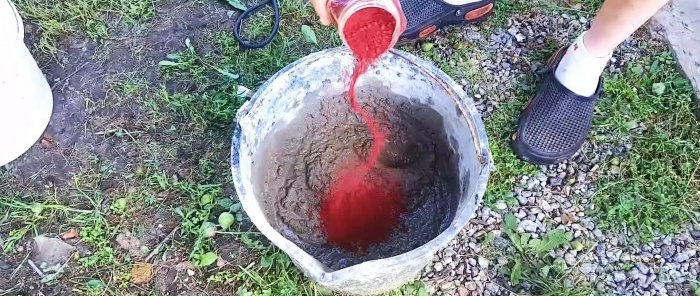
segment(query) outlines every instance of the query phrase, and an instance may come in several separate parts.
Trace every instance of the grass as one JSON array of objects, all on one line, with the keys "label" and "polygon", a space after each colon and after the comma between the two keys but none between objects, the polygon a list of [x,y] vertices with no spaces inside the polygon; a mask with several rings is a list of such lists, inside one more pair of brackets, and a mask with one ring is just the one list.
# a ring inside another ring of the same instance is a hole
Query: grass
[{"label": "grass", "polygon": [[508,0],[499,0],[496,4],[493,13],[493,27],[502,27],[505,25],[508,18],[517,13],[528,11],[535,5],[531,1]]},{"label": "grass", "polygon": [[524,176],[531,176],[538,172],[538,168],[519,159],[512,150],[510,144],[510,138],[515,128],[515,120],[524,106],[524,102],[515,100],[505,104],[485,121],[490,143],[490,149],[493,156],[495,168],[490,177],[490,184],[485,195],[485,203],[492,204],[499,200],[503,200],[507,203],[513,204],[517,202],[512,193],[517,177]]},{"label": "grass", "polygon": [[49,223],[49,219],[55,217],[70,217],[74,215],[78,217],[83,214],[89,214],[93,211],[72,208],[47,200],[41,203],[37,203],[26,201],[27,197],[17,196],[4,197],[0,198],[0,205],[2,205],[2,211],[0,213],[3,218],[0,222],[0,225],[15,224],[3,242],[2,249],[4,253],[9,252],[15,248],[25,235],[38,233],[39,228],[42,224]]},{"label": "grass", "polygon": [[[595,122],[597,129],[611,130],[623,137],[630,137],[634,144],[628,156],[622,159],[608,162],[607,167],[619,167],[620,176],[609,176],[600,181],[595,198],[595,214],[607,228],[627,228],[647,239],[652,239],[655,229],[665,233],[673,233],[691,221],[700,208],[700,169],[700,124],[693,114],[693,91],[688,81],[677,72],[674,60],[669,52],[662,52],[654,56],[647,57],[621,74],[609,77],[604,90],[611,99],[603,101],[599,108],[605,116],[598,116]],[[632,128],[642,124],[648,129],[641,134],[634,133]]]},{"label": "grass", "polygon": [[[30,201],[25,198],[16,197],[8,198],[0,198],[0,216],[4,217],[0,222],[0,227],[5,226],[6,223],[15,224],[7,239],[2,243],[3,254],[12,254],[26,235],[35,236],[41,234],[49,227],[57,229],[59,233],[68,232],[70,228],[80,229],[80,235],[82,243],[94,251],[85,257],[75,257],[80,267],[87,270],[99,270],[103,268],[118,270],[122,264],[122,259],[113,246],[111,240],[114,236],[116,228],[107,221],[107,213],[103,211],[99,205],[103,201],[97,196],[81,196],[88,204],[83,208],[76,208],[63,205],[55,201]],[[56,275],[46,274],[41,280],[49,283],[57,281]],[[63,272],[61,267],[56,272]],[[57,225],[57,221],[63,222]]]},{"label": "grass", "polygon": [[[92,151],[78,151],[80,168],[63,188],[34,188],[21,183],[5,172],[0,172],[0,231],[4,256],[24,256],[20,246],[30,237],[45,233],[59,235],[71,229],[79,229],[80,243],[92,251],[76,259],[77,267],[72,275],[48,279],[52,283],[89,295],[122,295],[135,292],[151,293],[150,288],[132,284],[131,266],[141,261],[116,245],[116,237],[128,230],[140,239],[151,229],[148,218],[164,214],[180,230],[158,255],[192,262],[206,288],[227,295],[333,295],[305,278],[284,253],[269,245],[250,225],[235,198],[228,166],[230,122],[245,99],[239,91],[257,88],[276,71],[311,52],[341,44],[333,29],[319,26],[308,2],[283,0],[281,32],[269,47],[252,51],[242,50],[229,31],[208,28],[202,35],[183,40],[180,49],[163,53],[158,80],[148,81],[137,72],[112,77],[109,87],[136,109],[136,127],[110,126],[103,131],[104,138],[116,138],[120,146],[135,150],[122,164]],[[657,231],[672,233],[688,223],[700,207],[700,128],[692,115],[691,86],[678,73],[671,55],[655,47],[646,47],[642,59],[620,74],[606,77],[605,97],[599,104],[591,142],[614,145],[625,141],[633,144],[631,152],[608,160],[600,171],[619,170],[620,174],[600,176],[593,199],[595,208],[588,213],[613,234],[626,228],[644,239],[651,239]],[[117,29],[125,26],[136,30],[155,16],[158,0],[100,0],[40,1],[18,0],[21,14],[39,27],[39,50],[50,55],[57,53],[65,36],[81,36],[96,41],[107,39]],[[543,238],[528,237],[515,233],[512,226],[504,225],[506,236],[514,247],[513,252],[491,254],[508,258],[510,262],[502,274],[514,284],[527,283],[536,295],[588,295],[592,288],[584,281],[567,283],[573,274],[546,251],[576,248],[568,234],[554,231]],[[511,83],[512,99],[505,100],[484,119],[495,163],[485,200],[488,205],[501,200],[515,204],[512,192],[517,178],[534,175],[541,169],[518,159],[508,145],[518,116],[536,86],[534,74]],[[474,63],[489,57],[478,44],[469,44],[450,28],[447,38],[424,41],[420,46],[402,48],[431,61],[458,81],[464,78],[472,83],[487,83],[490,78]],[[504,26],[513,14],[530,12],[540,6],[545,9],[590,15],[600,0],[583,0],[584,11],[576,12],[562,2],[499,1],[493,19],[483,24],[485,37],[491,30]],[[219,267],[219,259],[231,255],[217,248],[217,239],[230,238],[251,252],[250,258]],[[260,14],[247,22],[247,37],[261,37],[269,31],[269,19]],[[391,296],[428,296],[427,286],[418,280],[386,295]],[[528,60],[544,61],[559,44],[552,41],[532,50]],[[317,35],[318,45],[303,39],[301,25],[310,25]],[[225,228],[218,218],[230,214],[234,217],[233,225]],[[648,129],[640,134],[635,127],[642,124]],[[612,132],[616,137],[601,137]]]},{"label": "grass", "polygon": [[17,0],[16,4],[23,18],[30,20],[38,24],[40,37],[37,47],[42,51],[53,54],[58,50],[56,40],[68,34],[75,35],[80,35],[84,34],[92,40],[101,40],[109,36],[111,22],[122,22],[127,25],[133,26],[154,16],[156,3],[152,0],[74,0],[70,1],[54,0]]}]

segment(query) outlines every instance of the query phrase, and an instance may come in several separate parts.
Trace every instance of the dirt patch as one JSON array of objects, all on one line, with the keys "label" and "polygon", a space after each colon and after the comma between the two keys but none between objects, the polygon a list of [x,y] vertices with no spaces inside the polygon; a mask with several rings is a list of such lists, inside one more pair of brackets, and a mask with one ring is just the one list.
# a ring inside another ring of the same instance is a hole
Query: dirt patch
[{"label": "dirt patch", "polygon": [[[190,196],[176,193],[164,197],[153,191],[141,166],[157,159],[157,169],[168,177],[184,180],[190,177],[190,171],[197,171],[198,160],[202,155],[198,149],[209,149],[220,140],[190,141],[198,147],[175,148],[162,130],[187,123],[172,121],[163,126],[153,119],[141,100],[153,95],[165,85],[169,89],[192,89],[191,81],[174,82],[170,86],[161,75],[157,64],[169,54],[185,48],[184,41],[188,37],[202,55],[212,50],[205,39],[208,31],[231,31],[234,17],[225,3],[214,1],[204,3],[195,1],[157,1],[156,17],[135,29],[122,24],[115,24],[108,39],[93,41],[77,33],[56,41],[58,52],[54,57],[34,50],[39,39],[38,24],[25,20],[26,34],[25,39],[52,87],[54,98],[53,115],[43,138],[21,158],[0,169],[0,196],[13,196],[18,192],[29,197],[22,202],[60,204],[70,208],[93,209],[105,215],[107,224],[118,227],[120,236],[107,233],[99,234],[100,238],[108,238],[119,262],[126,254],[138,259],[150,252],[182,220],[172,212],[172,208],[186,205]],[[30,244],[23,243],[10,252],[0,254],[0,292],[36,295],[70,295],[83,294],[90,279],[101,279],[105,284],[113,281],[112,274],[128,271],[123,265],[97,269],[85,268],[76,260],[71,260],[61,276],[49,283],[42,283],[40,277],[25,263]],[[199,295],[206,283],[201,274],[189,275],[188,256],[170,251],[170,242],[165,248],[167,256],[155,256],[155,277],[149,284],[161,287],[164,295],[191,293]],[[65,229],[63,223],[71,223],[70,217],[60,217],[69,219],[43,222],[36,231],[40,233],[62,233]],[[128,198],[126,214],[118,215],[110,207],[115,198]],[[81,242],[78,236],[75,246],[82,258],[95,252],[97,248]],[[0,241],[6,237],[21,224],[2,224],[0,228]],[[221,149],[221,161],[226,164],[226,150],[221,148],[214,153],[216,158]],[[147,194],[131,198],[131,187]],[[171,150],[183,150],[193,156],[170,161],[184,152]],[[139,203],[146,198],[151,200],[147,205]],[[166,155],[156,159],[151,153]],[[139,87],[127,92],[126,87]],[[203,137],[199,134],[188,137]],[[86,191],[75,192],[75,188]],[[141,286],[135,290],[144,291]]]},{"label": "dirt patch", "polygon": [[[359,94],[361,102],[373,102],[363,107],[371,112],[388,136],[388,143],[379,159],[379,164],[367,175],[375,177],[361,182],[376,182],[381,177],[396,183],[406,210],[400,217],[397,225],[383,242],[370,245],[367,249],[349,249],[342,245],[335,245],[330,242],[331,232],[330,223],[321,213],[331,185],[346,165],[366,162],[373,141],[366,127],[351,110],[344,96],[322,101],[318,105],[309,104],[302,114],[268,138],[264,149],[257,154],[254,168],[256,195],[263,197],[261,201],[268,217],[277,229],[329,267],[338,269],[370,260],[398,255],[415,248],[434,238],[449,225],[456,211],[459,190],[457,160],[443,127],[442,118],[427,106],[412,104],[406,99],[383,98],[368,100],[368,95],[376,96],[378,91],[368,90]],[[383,182],[370,192],[374,198],[362,208],[353,208],[362,196],[348,196],[332,219],[354,229],[341,229],[352,238],[343,238],[359,243],[369,234],[373,233],[385,219],[396,200],[383,198],[397,192],[385,192],[389,187]],[[378,216],[371,215],[376,207]]]},{"label": "dirt patch", "polygon": [[219,253],[224,265],[235,266],[247,266],[254,261],[258,260],[259,254],[250,250],[231,237],[227,236],[216,236],[215,243]]},{"label": "dirt patch", "polygon": [[[8,167],[13,175],[25,182],[29,181],[37,185],[63,185],[84,166],[89,155],[97,155],[109,165],[123,169],[131,169],[129,159],[141,156],[141,152],[129,140],[149,141],[149,135],[144,134],[148,128],[141,118],[146,114],[133,97],[124,95],[117,83],[135,76],[145,85],[155,84],[159,79],[157,63],[168,54],[184,47],[184,39],[189,38],[194,42],[202,40],[206,30],[213,29],[229,30],[233,22],[227,13],[227,6],[214,2],[204,5],[190,1],[168,1],[158,6],[156,17],[147,25],[141,35],[136,34],[126,27],[118,27],[115,34],[106,40],[95,42],[80,36],[71,36],[59,41],[59,51],[55,57],[33,52],[53,89],[54,99],[54,112],[43,139],[21,158]],[[27,22],[26,44],[31,48],[38,39],[38,25]],[[132,138],[123,139],[111,136],[109,131],[117,129],[131,131]]]},{"label": "dirt patch", "polygon": [[147,255],[148,249],[145,245],[142,245],[138,238],[133,235],[130,231],[125,231],[117,235],[116,240],[117,243],[122,250],[126,250],[130,254],[138,258],[143,257]]},{"label": "dirt patch", "polygon": [[161,262],[154,267],[153,289],[161,295],[190,295],[187,293],[202,293],[198,287],[203,283],[202,275],[195,271],[198,269],[191,263],[185,260],[182,254],[176,253],[170,255],[168,261]]},{"label": "dirt patch", "polygon": [[[54,277],[63,277],[75,271],[73,262],[68,261],[78,248],[64,242],[57,238],[52,238],[44,236],[38,236],[17,247],[14,253],[6,253],[0,256],[0,290],[3,295],[49,295],[53,296],[64,295],[73,295],[70,288],[59,282],[54,282],[47,284],[41,281]],[[27,259],[31,259],[43,276],[39,276],[35,270],[29,264]]]}]

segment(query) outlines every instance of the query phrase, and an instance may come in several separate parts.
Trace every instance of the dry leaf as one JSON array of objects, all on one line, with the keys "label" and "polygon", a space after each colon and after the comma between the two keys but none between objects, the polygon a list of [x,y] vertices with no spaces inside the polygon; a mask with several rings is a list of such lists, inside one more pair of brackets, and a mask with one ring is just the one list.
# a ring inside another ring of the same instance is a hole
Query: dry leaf
[{"label": "dry leaf", "polygon": [[76,238],[79,236],[79,232],[76,228],[72,228],[60,235],[63,240],[67,240]]},{"label": "dry leaf", "polygon": [[55,142],[54,137],[48,134],[44,134],[41,139],[40,142],[42,148],[47,149],[51,147]]},{"label": "dry leaf", "polygon": [[568,225],[566,224],[572,223],[576,221],[576,217],[574,215],[567,213],[565,213],[561,215],[561,220],[564,225]]},{"label": "dry leaf", "polygon": [[132,283],[139,284],[148,282],[152,279],[153,275],[153,268],[152,264],[146,263],[136,263],[132,266],[131,273],[131,277]]},{"label": "dry leaf", "polygon": [[228,262],[224,259],[220,257],[217,259],[216,266],[218,267],[222,267],[226,265],[227,263]]}]

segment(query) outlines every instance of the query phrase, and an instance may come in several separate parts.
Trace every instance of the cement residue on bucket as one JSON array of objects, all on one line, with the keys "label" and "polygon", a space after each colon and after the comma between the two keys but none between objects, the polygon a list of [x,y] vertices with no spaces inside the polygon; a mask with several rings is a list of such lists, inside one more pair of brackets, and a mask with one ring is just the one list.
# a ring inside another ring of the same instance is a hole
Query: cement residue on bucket
[{"label": "cement residue on bucket", "polygon": [[[401,215],[398,224],[385,241],[373,244],[361,251],[347,249],[330,244],[321,217],[321,206],[333,182],[348,164],[361,163],[367,158],[373,142],[365,124],[352,112],[345,96],[319,99],[308,93],[302,111],[290,122],[266,137],[263,148],[255,154],[253,181],[257,197],[271,225],[283,235],[330,268],[336,270],[370,260],[395,256],[419,247],[434,238],[450,224],[456,212],[460,191],[458,176],[458,159],[444,129],[442,116],[429,107],[391,94],[387,90],[365,88],[358,91],[358,98],[387,134],[387,141],[377,165],[370,174],[397,183],[405,210]],[[356,224],[363,221],[347,220]],[[346,220],[358,217],[341,217]]]}]

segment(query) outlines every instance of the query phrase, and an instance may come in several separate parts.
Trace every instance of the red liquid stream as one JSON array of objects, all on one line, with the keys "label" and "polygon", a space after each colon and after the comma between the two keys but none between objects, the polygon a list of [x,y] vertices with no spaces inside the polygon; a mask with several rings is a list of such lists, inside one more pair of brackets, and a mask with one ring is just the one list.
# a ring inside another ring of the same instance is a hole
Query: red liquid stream
[{"label": "red liquid stream", "polygon": [[329,243],[347,250],[365,252],[369,246],[388,240],[391,234],[398,225],[401,214],[407,211],[399,180],[383,175],[375,168],[380,154],[386,142],[386,137],[375,120],[367,111],[363,110],[357,101],[355,87],[357,81],[378,58],[390,48],[396,22],[391,14],[380,8],[366,8],[355,13],[348,19],[343,30],[347,44],[355,55],[356,61],[349,88],[349,98],[352,109],[366,124],[373,138],[373,145],[366,162],[345,164],[336,174],[328,194],[322,199],[320,217]]}]

